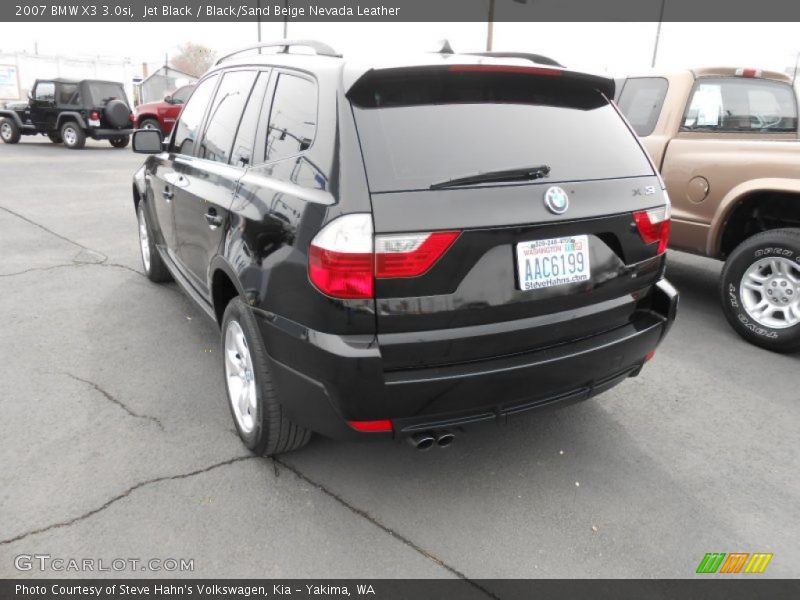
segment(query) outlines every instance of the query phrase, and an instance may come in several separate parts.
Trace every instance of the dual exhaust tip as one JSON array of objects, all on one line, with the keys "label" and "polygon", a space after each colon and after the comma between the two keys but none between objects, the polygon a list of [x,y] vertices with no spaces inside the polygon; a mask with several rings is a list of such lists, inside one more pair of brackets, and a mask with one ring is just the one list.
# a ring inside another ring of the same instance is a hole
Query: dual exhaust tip
[{"label": "dual exhaust tip", "polygon": [[417,450],[422,451],[428,450],[436,445],[442,448],[450,446],[455,439],[455,435],[450,430],[440,430],[436,431],[418,433],[408,438],[408,442]]}]

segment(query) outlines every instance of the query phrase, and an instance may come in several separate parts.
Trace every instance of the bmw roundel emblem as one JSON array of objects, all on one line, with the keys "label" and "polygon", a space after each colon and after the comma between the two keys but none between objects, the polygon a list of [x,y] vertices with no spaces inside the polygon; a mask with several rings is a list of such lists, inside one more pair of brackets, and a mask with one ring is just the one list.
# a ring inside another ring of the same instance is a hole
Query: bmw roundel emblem
[{"label": "bmw roundel emblem", "polygon": [[569,207],[569,199],[567,193],[561,188],[557,186],[551,186],[546,191],[544,197],[544,201],[547,208],[554,214],[562,214],[566,212]]}]

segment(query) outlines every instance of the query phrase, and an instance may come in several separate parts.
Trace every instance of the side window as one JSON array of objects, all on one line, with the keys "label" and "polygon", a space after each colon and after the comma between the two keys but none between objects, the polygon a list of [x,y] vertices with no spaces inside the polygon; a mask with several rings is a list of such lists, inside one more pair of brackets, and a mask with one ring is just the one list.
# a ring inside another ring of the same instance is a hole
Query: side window
[{"label": "side window", "polygon": [[645,137],[651,134],[654,130],[660,114],[668,88],[668,80],[658,77],[648,78],[631,78],[624,83],[617,102],[620,110],[628,120],[638,136]]},{"label": "side window", "polygon": [[276,160],[297,154],[305,150],[312,144],[316,131],[317,109],[317,91],[315,82],[293,75],[281,74],[277,81],[269,120],[265,154],[268,161]]},{"label": "side window", "polygon": [[259,118],[266,89],[269,79],[269,72],[261,71],[251,93],[240,124],[232,150],[230,164],[242,166],[253,163],[253,153]]},{"label": "side window", "polygon": [[194,86],[188,85],[177,89],[172,95],[174,105],[175,104],[184,104],[187,100],[191,94]]},{"label": "side window", "polygon": [[224,75],[211,106],[209,120],[205,133],[199,147],[198,157],[225,163],[229,162],[233,142],[246,104],[257,75],[257,71],[232,71]]},{"label": "side window", "polygon": [[194,144],[198,137],[204,114],[219,76],[215,75],[204,80],[199,84],[182,111],[173,136],[170,151],[181,154],[188,155],[193,154]]},{"label": "side window", "polygon": [[35,94],[35,98],[37,101],[48,102],[55,102],[55,86],[53,82],[40,82],[36,87]]},{"label": "side window", "polygon": [[80,97],[77,84],[68,84],[62,83],[59,87],[59,104],[68,105],[80,105]]},{"label": "side window", "polygon": [[760,79],[728,77],[730,78],[704,78],[697,81],[689,104],[683,119],[681,131],[754,132],[758,133],[781,132],[793,132],[797,130],[797,108],[794,93],[790,85],[778,82]]}]

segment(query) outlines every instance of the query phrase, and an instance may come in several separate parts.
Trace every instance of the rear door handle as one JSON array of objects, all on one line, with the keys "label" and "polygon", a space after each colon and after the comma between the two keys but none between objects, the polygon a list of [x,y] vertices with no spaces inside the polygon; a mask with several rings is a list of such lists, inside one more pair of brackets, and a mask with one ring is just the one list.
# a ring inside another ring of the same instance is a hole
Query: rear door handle
[{"label": "rear door handle", "polygon": [[162,189],[162,194],[165,199],[169,202],[173,197],[174,196],[174,192],[168,187],[164,187],[163,191]]},{"label": "rear door handle", "polygon": [[216,214],[216,212],[214,209],[210,209],[208,213],[205,214],[205,218],[208,224],[210,229],[214,230],[221,226],[223,222],[223,217]]}]

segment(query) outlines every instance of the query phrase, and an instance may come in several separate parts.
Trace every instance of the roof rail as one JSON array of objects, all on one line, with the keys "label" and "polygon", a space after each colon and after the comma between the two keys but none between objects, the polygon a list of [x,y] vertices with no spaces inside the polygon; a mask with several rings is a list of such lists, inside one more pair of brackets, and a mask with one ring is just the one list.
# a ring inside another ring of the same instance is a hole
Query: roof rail
[{"label": "roof rail", "polygon": [[292,40],[284,39],[276,41],[260,43],[255,45],[246,47],[226,55],[216,61],[215,66],[232,57],[241,53],[253,50],[259,50],[263,48],[283,48],[279,52],[284,53],[288,53],[290,47],[297,46],[311,48],[318,55],[340,58],[342,55],[325,43],[314,40]]},{"label": "roof rail", "polygon": [[540,64],[564,68],[564,66],[553,59],[543,55],[529,53],[519,52],[488,51],[486,52],[476,52],[466,53],[464,54],[502,58],[516,58],[526,60]]}]

